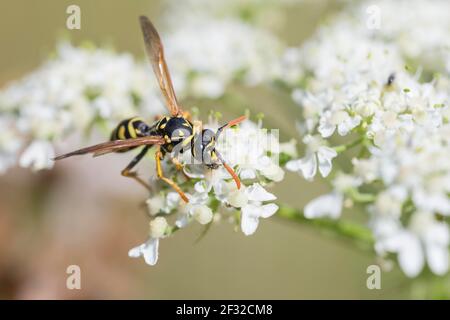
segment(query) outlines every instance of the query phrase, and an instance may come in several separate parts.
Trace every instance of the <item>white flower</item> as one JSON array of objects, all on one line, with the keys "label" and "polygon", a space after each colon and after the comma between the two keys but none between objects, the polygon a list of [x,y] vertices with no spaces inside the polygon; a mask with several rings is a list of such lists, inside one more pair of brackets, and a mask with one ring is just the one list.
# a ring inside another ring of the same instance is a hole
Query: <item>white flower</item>
[{"label": "white flower", "polygon": [[273,181],[278,182],[284,179],[284,172],[279,165],[279,157],[281,149],[277,133],[261,128],[261,124],[257,125],[248,120],[239,127],[239,130],[229,130],[223,133],[219,138],[217,147],[223,156],[232,167],[238,167],[239,175],[241,179],[246,180],[256,179],[261,175]]},{"label": "white flower", "polygon": [[161,212],[168,214],[174,210],[178,206],[180,199],[180,195],[176,192],[169,192],[166,196],[160,193],[150,198],[146,202],[150,215],[155,215]]},{"label": "white flower", "polygon": [[320,173],[324,177],[328,176],[331,171],[332,167],[332,159],[337,156],[337,152],[333,149],[325,145],[324,141],[317,136],[308,135],[304,138],[304,142],[307,146],[307,151],[305,157],[295,160],[291,160],[286,164],[286,168],[291,171],[296,171],[303,174],[304,178],[308,180],[312,180],[316,174],[318,168]]},{"label": "white flower", "polygon": [[[331,162],[338,150],[343,153],[342,160],[352,158],[340,168],[335,168],[331,181],[332,191],[313,200],[304,207],[305,217],[328,217],[339,218],[342,208],[357,203],[370,215],[370,227],[376,237],[376,249],[379,254],[396,253],[401,267],[408,276],[417,276],[427,262],[433,273],[441,275],[448,271],[448,221],[438,222],[434,216],[444,216],[446,220],[450,213],[450,106],[450,83],[448,70],[450,39],[448,35],[449,21],[442,18],[450,9],[449,1],[433,1],[425,5],[422,0],[400,1],[377,0],[376,4],[383,14],[382,28],[374,30],[367,28],[367,8],[372,2],[364,1],[358,6],[350,6],[318,29],[316,33],[300,47],[288,50],[285,60],[295,62],[294,78],[284,81],[290,87],[292,99],[301,107],[302,117],[298,124],[306,146],[305,158],[289,161],[286,166],[289,170],[301,172],[305,178],[311,180],[323,164],[322,176],[327,176],[332,168]],[[336,130],[341,137],[351,133],[351,137],[333,149],[319,150],[340,138],[333,135]],[[409,65],[423,66],[425,72],[420,68],[412,75]],[[430,81],[423,75],[439,73]],[[291,67],[288,62],[281,65]],[[397,12],[402,12],[400,20]]]},{"label": "white flower", "polygon": [[241,229],[245,235],[252,235],[256,230],[259,223],[259,218],[267,218],[273,215],[278,210],[278,206],[272,203],[268,204],[263,204],[263,202],[272,201],[276,199],[274,195],[268,192],[258,183],[255,183],[249,187],[240,189],[235,191],[228,196],[228,201],[231,206],[241,209]]},{"label": "white flower", "polygon": [[326,138],[331,136],[337,128],[338,133],[342,136],[346,135],[353,129],[359,125],[361,121],[361,117],[358,115],[354,116],[350,116],[347,111],[341,110],[336,110],[332,111],[328,110],[324,114],[320,119],[320,124],[318,130],[322,136],[322,137]]},{"label": "white flower", "polygon": [[35,171],[43,169],[48,169],[53,167],[54,161],[53,159],[55,155],[54,153],[53,146],[48,142],[44,140],[36,140],[31,143],[20,157],[20,166],[25,168],[30,167]]},{"label": "white flower", "polygon": [[410,225],[406,230],[402,228],[393,219],[387,220],[385,218],[383,229],[381,229],[381,221],[377,222],[377,230],[384,232],[378,233],[376,247],[379,252],[393,252],[397,253],[400,266],[407,276],[414,277],[418,275],[423,268],[426,261],[434,274],[443,275],[448,271],[449,263],[449,258],[448,247],[450,238],[448,226],[444,223],[436,221],[432,214],[422,212],[418,212],[413,215]]},{"label": "white flower", "polygon": [[129,257],[133,258],[137,258],[141,256],[143,256],[146,263],[153,266],[157,263],[158,257],[159,242],[159,238],[154,238],[150,237],[146,242],[138,246],[131,249],[128,253]]},{"label": "white flower", "polygon": [[[147,117],[158,113],[164,109],[156,93],[156,85],[148,65],[135,62],[130,54],[117,54],[109,50],[78,48],[65,42],[58,45],[55,57],[47,61],[35,71],[20,80],[9,85],[0,91],[0,125],[7,123],[8,131],[24,140],[38,141],[38,144],[32,143],[21,157],[20,164],[26,167],[33,166],[34,170],[52,167],[52,162],[45,157],[45,152],[50,158],[54,155],[52,145],[56,140],[63,141],[71,132],[85,132],[97,126],[113,128],[117,123],[125,118],[138,114]],[[0,135],[0,171],[17,161],[18,152],[11,152],[13,146],[8,146],[8,157],[3,157],[2,148],[4,147]]]},{"label": "white flower", "polygon": [[234,80],[240,80],[249,85],[256,85],[270,78],[274,72],[281,45],[276,38],[266,31],[260,30],[234,18],[218,19],[213,19],[209,17],[202,17],[202,19],[194,19],[184,24],[180,29],[177,21],[176,29],[165,37],[165,42],[166,53],[173,75],[177,75],[181,78],[174,78],[174,84],[178,92],[185,92],[200,97],[218,98],[223,94],[228,84]]},{"label": "white flower", "polygon": [[150,214],[151,215],[155,215],[159,213],[163,208],[165,204],[166,201],[164,200],[166,199],[163,195],[159,194],[158,194],[146,200],[147,208],[148,206],[148,211]]},{"label": "white flower", "polygon": [[157,263],[158,257],[159,244],[159,240],[164,237],[166,233],[169,226],[166,219],[163,217],[156,217],[151,221],[149,225],[150,233],[148,240],[144,243],[138,246],[131,249],[128,253],[129,257],[133,258],[137,258],[143,256],[146,263],[153,266]]},{"label": "white flower", "polygon": [[337,192],[333,192],[328,194],[320,196],[310,202],[306,205],[304,209],[304,213],[305,217],[310,219],[328,217],[334,219],[339,218],[341,214],[343,202],[343,195]]}]

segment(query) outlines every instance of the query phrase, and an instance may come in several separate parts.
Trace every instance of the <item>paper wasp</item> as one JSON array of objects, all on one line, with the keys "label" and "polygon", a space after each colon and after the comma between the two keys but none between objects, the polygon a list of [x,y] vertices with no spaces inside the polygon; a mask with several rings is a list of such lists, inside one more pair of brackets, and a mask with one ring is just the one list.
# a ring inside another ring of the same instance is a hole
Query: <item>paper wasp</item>
[{"label": "paper wasp", "polygon": [[[123,176],[132,178],[150,189],[149,185],[141,179],[133,169],[138,162],[143,158],[152,146],[156,146],[155,159],[157,176],[176,190],[184,201],[188,203],[188,198],[175,182],[163,175],[161,161],[167,153],[172,153],[176,148],[181,153],[186,150],[190,151],[194,159],[201,162],[211,169],[217,169],[221,164],[228,171],[239,189],[240,181],[236,173],[224,160],[215,147],[215,142],[222,131],[245,120],[245,116],[233,120],[222,126],[215,132],[209,129],[203,129],[200,122],[191,123],[189,114],[183,111],[177,100],[167,65],[164,56],[163,45],[156,29],[147,17],[141,15],[140,23],[144,39],[146,52],[158,82],[170,115],[161,118],[149,126],[142,118],[136,117],[121,121],[111,134],[110,141],[81,149],[56,157],[55,161],[76,155],[81,155],[91,153],[95,156],[102,155],[113,152],[125,152],[141,146],[145,146],[121,173]],[[181,164],[172,158],[177,167],[181,167]]]}]

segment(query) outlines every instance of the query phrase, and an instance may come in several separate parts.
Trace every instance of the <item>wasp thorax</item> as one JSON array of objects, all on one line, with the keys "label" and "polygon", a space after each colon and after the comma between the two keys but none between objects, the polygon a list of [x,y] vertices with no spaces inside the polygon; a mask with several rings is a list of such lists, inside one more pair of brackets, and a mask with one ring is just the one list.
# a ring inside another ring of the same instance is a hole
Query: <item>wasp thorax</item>
[{"label": "wasp thorax", "polygon": [[179,142],[192,135],[192,126],[189,121],[181,117],[174,117],[170,118],[166,118],[160,123],[159,128],[162,132],[164,136],[170,137],[170,140],[174,142]]}]

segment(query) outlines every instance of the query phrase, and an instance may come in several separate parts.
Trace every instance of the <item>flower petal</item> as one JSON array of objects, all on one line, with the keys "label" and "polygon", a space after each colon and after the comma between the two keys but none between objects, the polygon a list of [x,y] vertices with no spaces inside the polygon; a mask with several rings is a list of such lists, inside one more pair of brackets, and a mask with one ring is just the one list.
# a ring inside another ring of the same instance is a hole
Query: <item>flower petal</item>
[{"label": "flower petal", "polygon": [[304,213],[305,217],[311,219],[313,218],[328,217],[336,219],[340,216],[342,210],[343,198],[341,194],[333,192],[333,193],[328,194],[320,196],[314,199],[307,204],[304,209]]},{"label": "flower petal", "polygon": [[258,183],[254,183],[254,184],[247,188],[246,191],[249,200],[252,201],[271,201],[276,199],[276,196],[268,192]]},{"label": "flower petal", "polygon": [[349,117],[343,122],[338,125],[338,131],[339,135],[343,136],[347,135],[350,131],[360,124],[361,120],[361,117],[359,116],[355,116],[353,117]]},{"label": "flower petal", "polygon": [[159,239],[151,238],[149,238],[145,243],[131,249],[128,253],[129,257],[136,258],[143,256],[146,263],[150,265],[155,265],[158,259],[158,255]]},{"label": "flower petal", "polygon": [[253,234],[256,230],[258,226],[259,222],[259,208],[258,206],[250,205],[246,205],[246,206],[242,208],[241,221],[241,229],[244,234],[248,236],[249,235]]},{"label": "flower petal", "polygon": [[443,275],[448,272],[449,266],[449,255],[448,250],[446,246],[434,245],[430,245],[426,247],[426,251],[427,261],[430,268],[432,272],[438,275]]},{"label": "flower petal", "polygon": [[19,162],[20,166],[26,168],[31,167],[33,171],[36,171],[44,169],[48,169],[52,168],[54,164],[54,160],[52,160],[55,156],[53,147],[51,143],[45,140],[35,140],[28,146],[21,156]]},{"label": "flower petal", "polygon": [[308,153],[304,158],[296,160],[292,160],[290,161],[286,164],[286,168],[291,171],[301,172],[303,175],[305,179],[310,180],[316,175],[317,169],[317,161],[315,153]]},{"label": "flower petal", "polygon": [[263,218],[267,218],[273,215],[278,210],[279,206],[273,203],[269,203],[271,204],[267,204],[260,207],[261,212],[260,215]]},{"label": "flower petal", "polygon": [[331,136],[334,132],[336,128],[336,126],[332,124],[325,120],[326,119],[321,118],[320,120],[320,124],[318,128],[318,130],[322,137],[326,138]]},{"label": "flower petal", "polygon": [[401,268],[408,277],[415,277],[420,273],[423,268],[425,260],[423,252],[420,241],[417,237],[409,233],[404,239],[402,245],[398,254],[398,260]]},{"label": "flower petal", "polygon": [[333,149],[328,147],[320,147],[317,153],[319,165],[319,170],[321,174],[323,177],[327,177],[331,171],[332,167],[332,159],[337,156],[337,152]]},{"label": "flower petal", "polygon": [[300,171],[301,163],[302,163],[300,158],[295,160],[291,160],[287,162],[285,166],[287,170],[294,172]]},{"label": "flower petal", "polygon": [[256,177],[256,175],[255,170],[246,168],[247,169],[242,169],[239,175],[242,180],[247,180],[255,179]]}]

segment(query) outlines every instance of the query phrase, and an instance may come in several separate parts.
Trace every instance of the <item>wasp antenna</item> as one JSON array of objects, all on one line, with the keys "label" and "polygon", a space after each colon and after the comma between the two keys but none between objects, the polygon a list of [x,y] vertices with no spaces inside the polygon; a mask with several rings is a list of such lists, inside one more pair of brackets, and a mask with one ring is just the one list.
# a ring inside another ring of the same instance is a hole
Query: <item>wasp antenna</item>
[{"label": "wasp antenna", "polygon": [[236,184],[238,190],[239,188],[240,190],[241,184],[240,180],[236,173],[229,165],[224,162],[223,161],[223,165],[228,172],[232,177]]},{"label": "wasp antenna", "polygon": [[219,160],[220,160],[224,167],[227,171],[232,177],[236,184],[238,190],[239,188],[240,190],[241,184],[240,180],[239,178],[235,171],[227,164],[220,153],[216,150],[215,149],[215,154],[216,154]]},{"label": "wasp antenna", "polygon": [[217,130],[217,135],[219,135],[223,130],[238,124],[246,120],[248,118],[245,116],[241,116],[241,117],[234,119],[222,126]]}]

